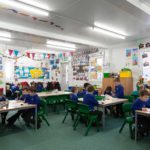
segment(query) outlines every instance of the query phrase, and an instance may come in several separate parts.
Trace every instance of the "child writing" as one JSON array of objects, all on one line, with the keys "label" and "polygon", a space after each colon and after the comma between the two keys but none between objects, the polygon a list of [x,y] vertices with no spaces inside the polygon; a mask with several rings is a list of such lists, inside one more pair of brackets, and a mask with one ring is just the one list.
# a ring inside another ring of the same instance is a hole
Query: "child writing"
[{"label": "child writing", "polygon": [[[140,93],[140,97],[136,99],[132,106],[132,111],[134,116],[135,115],[135,111],[138,110],[147,111],[147,107],[148,107],[147,103],[149,98],[149,93],[145,90],[141,90]],[[150,128],[150,119],[148,117],[142,116],[138,116],[138,127],[139,125],[142,133],[143,131],[143,133],[148,131]]]},{"label": "child writing", "polygon": [[94,94],[93,96],[94,88],[94,87],[90,85],[89,87],[88,85],[87,91],[88,93],[84,96],[83,103],[84,104],[88,105],[90,110],[90,113],[93,114],[97,114],[98,116],[98,120],[101,121],[102,116],[102,112],[94,109],[96,108],[94,107],[98,107],[98,104],[99,106],[97,99],[96,101]]}]

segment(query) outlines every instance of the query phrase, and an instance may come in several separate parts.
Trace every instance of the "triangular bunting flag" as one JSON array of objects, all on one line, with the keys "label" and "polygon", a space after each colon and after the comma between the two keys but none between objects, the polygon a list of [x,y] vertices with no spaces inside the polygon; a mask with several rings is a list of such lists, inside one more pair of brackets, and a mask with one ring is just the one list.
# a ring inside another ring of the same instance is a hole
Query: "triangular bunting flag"
[{"label": "triangular bunting flag", "polygon": [[46,53],[43,53],[43,57],[45,60],[46,54]]},{"label": "triangular bunting flag", "polygon": [[13,52],[13,50],[9,49],[9,55],[11,56]]},{"label": "triangular bunting flag", "polygon": [[19,53],[19,51],[18,50],[14,50],[14,55],[17,57]]},{"label": "triangular bunting flag", "polygon": [[35,55],[35,53],[32,53],[32,59],[34,59]]},{"label": "triangular bunting flag", "polygon": [[28,51],[26,54],[29,59],[30,57],[30,53]]},{"label": "triangular bunting flag", "polygon": [[50,58],[50,54],[47,54],[48,60]]}]

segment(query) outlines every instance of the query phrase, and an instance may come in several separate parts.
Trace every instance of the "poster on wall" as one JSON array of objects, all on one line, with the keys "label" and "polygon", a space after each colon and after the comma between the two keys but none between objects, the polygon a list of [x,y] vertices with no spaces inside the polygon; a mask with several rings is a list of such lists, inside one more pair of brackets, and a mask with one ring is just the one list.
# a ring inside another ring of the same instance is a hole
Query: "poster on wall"
[{"label": "poster on wall", "polygon": [[90,66],[89,67],[89,80],[92,81],[97,81],[101,82],[103,77],[103,59],[102,58],[98,58],[94,57],[96,58],[91,58],[89,61]]},{"label": "poster on wall", "polygon": [[73,74],[73,80],[75,80],[88,81],[88,77],[89,63],[89,59],[88,52],[79,52],[81,53],[77,53],[73,56],[72,60]]},{"label": "poster on wall", "polygon": [[126,57],[131,57],[131,49],[126,49]]},{"label": "poster on wall", "polygon": [[126,54],[126,67],[129,67],[129,69],[132,65],[132,56],[131,58],[132,54],[132,49],[129,49],[129,48],[125,50]]},{"label": "poster on wall", "polygon": [[133,50],[132,48],[132,64],[133,66],[137,66],[138,64],[138,48],[134,48]]},{"label": "poster on wall", "polygon": [[143,72],[143,76],[146,80],[150,80],[150,51],[146,51],[148,52],[143,52],[142,57],[142,64]]},{"label": "poster on wall", "polygon": [[15,78],[18,79],[48,79],[50,78],[50,74],[48,69],[47,68],[43,68],[29,67],[25,67],[15,66]]}]

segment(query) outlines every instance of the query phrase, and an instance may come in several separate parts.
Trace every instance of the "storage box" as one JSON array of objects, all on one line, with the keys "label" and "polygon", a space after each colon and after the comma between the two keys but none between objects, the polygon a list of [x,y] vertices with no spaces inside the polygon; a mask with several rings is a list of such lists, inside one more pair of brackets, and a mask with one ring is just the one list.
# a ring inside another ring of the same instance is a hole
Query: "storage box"
[{"label": "storage box", "polygon": [[110,77],[110,73],[104,73],[104,78],[109,78]]},{"label": "storage box", "polygon": [[130,71],[121,71],[120,73],[120,77],[125,78],[132,77],[132,72]]}]

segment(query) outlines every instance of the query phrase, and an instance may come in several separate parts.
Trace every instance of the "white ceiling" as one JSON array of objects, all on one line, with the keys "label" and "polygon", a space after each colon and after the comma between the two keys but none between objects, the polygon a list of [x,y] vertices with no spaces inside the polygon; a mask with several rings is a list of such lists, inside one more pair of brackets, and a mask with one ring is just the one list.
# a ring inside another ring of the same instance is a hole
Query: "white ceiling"
[{"label": "white ceiling", "polygon": [[[50,17],[45,19],[54,22],[58,25],[62,26],[64,29],[63,31],[57,28],[46,23],[41,22],[37,21],[34,21],[29,17],[22,16],[2,9],[0,9],[0,28],[2,28],[25,33],[32,34],[38,36],[47,37],[45,38],[37,38],[34,36],[35,40],[44,44],[47,38],[51,38],[64,40],[86,45],[107,47],[114,44],[121,43],[133,40],[136,40],[141,38],[150,36],[150,16],[145,13],[124,0],[34,0],[43,3],[49,6],[51,13]],[[95,21],[111,26],[126,33],[128,36],[126,40],[116,39],[108,36],[93,32],[91,28]],[[26,36],[20,38],[25,38],[30,39],[26,37],[28,35],[24,35]]]}]

